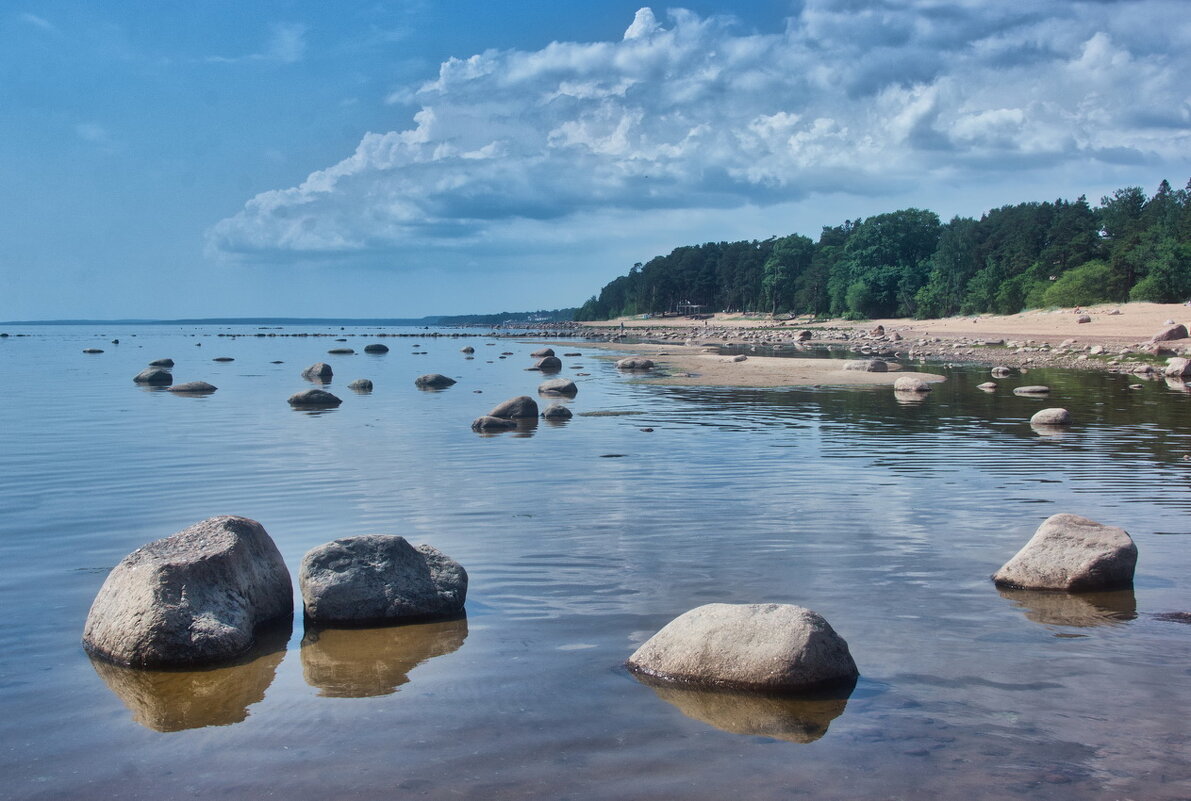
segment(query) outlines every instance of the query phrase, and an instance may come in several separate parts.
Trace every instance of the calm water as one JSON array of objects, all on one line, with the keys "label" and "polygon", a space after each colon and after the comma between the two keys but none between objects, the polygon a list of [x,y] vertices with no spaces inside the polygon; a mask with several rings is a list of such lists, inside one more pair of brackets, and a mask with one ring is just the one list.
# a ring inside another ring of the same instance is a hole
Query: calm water
[{"label": "calm water", "polygon": [[[907,798],[1186,799],[1191,797],[1191,626],[1159,617],[1191,606],[1191,395],[1156,381],[1131,391],[1126,377],[1038,371],[1004,381],[995,396],[976,391],[985,370],[929,368],[950,378],[921,404],[902,405],[885,389],[724,390],[635,386],[577,341],[556,348],[581,386],[573,410],[625,412],[485,438],[470,431],[469,421],[511,395],[532,394],[541,376],[523,370],[536,343],[487,339],[386,339],[388,355],[326,356],[332,338],[219,338],[220,327],[7,328],[30,337],[0,339],[6,387],[0,445],[0,771],[4,798],[569,799],[890,799]],[[108,570],[137,546],[218,513],[261,520],[294,572],[305,550],[334,538],[378,531],[433,544],[463,563],[471,577],[466,621],[362,631],[275,631],[247,664],[196,673],[138,673],[92,664],[78,644],[87,610]],[[848,641],[863,676],[849,699],[777,705],[705,694],[654,692],[620,668],[638,644],[683,610],[712,602],[793,602],[820,611]],[[1135,591],[1101,596],[1002,594],[987,580],[1046,516],[1065,510],[1130,530],[1140,549]],[[340,409],[320,414],[292,411],[285,397],[308,386],[298,371],[319,359],[333,364]],[[210,397],[181,397],[132,385],[131,378],[151,359],[169,356],[176,381],[207,380],[220,388]],[[1040,436],[1024,421],[1047,404],[1070,408],[1078,424],[1063,437]],[[428,371],[452,375],[459,383],[443,392],[419,392],[412,379]],[[1008,390],[1017,383],[1051,384],[1051,401],[1016,398]],[[362,376],[376,382],[371,395],[354,395],[345,384]],[[370,331],[347,329],[348,345],[361,352]]]}]

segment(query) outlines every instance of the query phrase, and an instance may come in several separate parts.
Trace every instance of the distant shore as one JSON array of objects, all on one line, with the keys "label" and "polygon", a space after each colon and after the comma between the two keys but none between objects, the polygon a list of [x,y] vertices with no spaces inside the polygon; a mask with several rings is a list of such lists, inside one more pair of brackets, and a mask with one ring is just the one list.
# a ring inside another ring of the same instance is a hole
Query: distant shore
[{"label": "distant shore", "polygon": [[[1180,304],[1129,303],[1125,304],[1024,312],[1015,315],[962,317],[931,320],[892,319],[858,322],[839,319],[823,321],[763,315],[716,314],[707,319],[667,318],[626,318],[578,323],[581,332],[624,350],[652,357],[667,368],[668,378],[652,380],[670,384],[769,386],[808,384],[890,384],[899,376],[911,374],[905,362],[934,361],[987,364],[1021,368],[1058,367],[1127,373],[1142,372],[1162,365],[1169,356],[1191,355],[1191,337],[1158,343],[1150,340],[1174,321],[1191,327],[1191,307]],[[883,358],[901,366],[892,373],[843,372],[839,363],[828,365],[818,360],[759,355],[773,348],[778,353],[825,346],[857,354],[841,353],[841,358]],[[734,363],[707,350],[733,346],[750,351],[747,362]],[[619,341],[630,337],[644,344],[628,344]]]}]

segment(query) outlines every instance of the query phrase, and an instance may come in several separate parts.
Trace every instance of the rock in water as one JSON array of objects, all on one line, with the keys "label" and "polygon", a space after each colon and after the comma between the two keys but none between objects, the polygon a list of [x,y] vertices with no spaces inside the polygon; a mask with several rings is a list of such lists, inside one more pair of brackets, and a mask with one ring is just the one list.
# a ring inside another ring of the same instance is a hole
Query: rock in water
[{"label": "rock in water", "polygon": [[206,382],[200,381],[192,381],[178,384],[168,387],[168,391],[180,394],[210,394],[216,391],[217,387]]},{"label": "rock in water", "polygon": [[491,417],[508,419],[529,418],[536,418],[539,413],[538,405],[534,399],[528,396],[520,396],[501,403],[491,410],[487,416]]},{"label": "rock in water", "polygon": [[416,378],[414,382],[417,387],[424,388],[439,389],[448,387],[458,383],[453,379],[441,374],[426,374]]},{"label": "rock in water", "polygon": [[669,623],[631,655],[626,666],[649,679],[680,684],[768,692],[802,691],[852,683],[859,675],[846,643],[819,614],[802,607],[784,604],[760,604],[748,605],[710,604],[688,611]]},{"label": "rock in water", "polygon": [[888,372],[888,364],[882,360],[875,359],[871,360],[853,360],[845,361],[842,367],[843,370],[852,371],[881,372]]},{"label": "rock in water", "polygon": [[1041,410],[1033,415],[1030,420],[1031,425],[1048,426],[1065,426],[1070,424],[1071,418],[1069,411],[1063,408],[1050,408]]},{"label": "rock in water", "polygon": [[314,380],[329,381],[333,376],[332,368],[329,364],[318,362],[303,370],[301,374],[303,378]]},{"label": "rock in water", "polygon": [[348,389],[358,392],[363,393],[371,392],[373,389],[373,382],[369,379],[357,379],[348,384]]},{"label": "rock in water", "polygon": [[531,367],[526,369],[547,372],[559,372],[562,368],[562,364],[560,358],[553,356],[547,356],[540,359]]},{"label": "rock in water", "polygon": [[554,350],[551,348],[543,348],[532,352],[529,357],[537,359],[548,357],[552,357],[556,355]]},{"label": "rock in water", "polygon": [[909,376],[898,377],[894,383],[894,389],[896,392],[917,393],[928,393],[932,391],[932,387],[924,380]]},{"label": "rock in water", "polygon": [[281,555],[263,527],[255,521],[233,515],[209,518],[169,537],[138,548],[113,569],[102,586],[88,614],[82,643],[90,654],[123,665],[141,667],[173,667],[214,663],[236,657],[252,647],[257,628],[292,613],[292,582]]},{"label": "rock in water", "polygon": [[337,407],[342,403],[341,399],[331,393],[317,389],[310,389],[290,396],[287,401],[294,408],[332,408]]},{"label": "rock in water", "polygon": [[363,349],[365,353],[372,354],[383,354],[389,352],[390,349],[386,345],[377,343],[366,345]]},{"label": "rock in water", "polygon": [[1029,542],[992,577],[997,586],[1013,588],[1063,590],[1074,592],[1088,592],[1131,587],[1137,556],[1137,548],[1126,531],[1071,514],[1057,514],[1044,521]]},{"label": "rock in water", "polygon": [[149,367],[159,367],[170,368],[174,366],[175,362],[170,358],[161,358],[149,362]]},{"label": "rock in water", "polygon": [[632,371],[643,371],[653,369],[655,365],[653,361],[649,359],[640,357],[630,357],[617,361],[615,364],[618,369]]},{"label": "rock in water", "polygon": [[562,420],[571,419],[573,415],[572,411],[564,405],[555,403],[549,406],[542,412],[542,417],[548,420]]},{"label": "rock in water", "polygon": [[466,346],[462,348],[461,347],[460,352],[466,354],[474,354],[475,350],[473,346]]},{"label": "rock in water", "polygon": [[495,431],[502,431],[518,427],[517,423],[511,419],[494,417],[489,415],[485,415],[475,419],[471,425],[472,430],[480,432]]},{"label": "rock in water", "polygon": [[542,395],[553,396],[557,396],[574,397],[578,391],[576,384],[572,380],[561,378],[555,378],[541,383],[538,387],[538,393]]},{"label": "rock in water", "polygon": [[1191,376],[1191,360],[1181,357],[1173,357],[1168,360],[1167,366],[1163,369],[1163,374],[1168,377],[1184,377]]},{"label": "rock in water", "polygon": [[456,562],[429,545],[412,546],[403,537],[392,535],[365,535],[338,539],[307,552],[301,563],[299,580],[306,616],[316,623],[358,625],[408,619],[452,616],[463,610],[468,581],[466,571]]},{"label": "rock in water", "polygon": [[1029,385],[1014,388],[1013,394],[1021,396],[1040,395],[1044,395],[1049,394],[1050,390],[1049,386],[1039,385]]},{"label": "rock in water", "polygon": [[133,382],[154,385],[163,385],[167,386],[173,383],[173,379],[172,375],[168,370],[161,368],[146,368],[133,378]]}]

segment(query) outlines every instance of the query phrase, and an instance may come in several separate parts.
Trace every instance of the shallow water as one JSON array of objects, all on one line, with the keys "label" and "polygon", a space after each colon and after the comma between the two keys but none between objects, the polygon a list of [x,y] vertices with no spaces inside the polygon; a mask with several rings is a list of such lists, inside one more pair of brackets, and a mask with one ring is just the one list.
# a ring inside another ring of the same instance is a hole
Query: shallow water
[{"label": "shallow water", "polygon": [[[8,385],[0,444],[0,621],[1,798],[512,798],[875,799],[908,798],[1186,799],[1191,796],[1191,625],[1157,615],[1191,609],[1191,395],[1165,384],[1109,375],[1039,371],[1006,379],[994,395],[975,390],[986,370],[927,366],[950,377],[921,403],[902,403],[884,389],[729,390],[646,386],[617,376],[609,361],[575,341],[555,347],[580,387],[575,412],[612,412],[490,437],[470,432],[470,421],[510,395],[531,394],[542,376],[524,370],[537,343],[490,339],[372,338],[373,329],[321,329],[347,338],[349,348],[384,340],[390,354],[329,356],[335,338],[255,338],[256,328],[111,327],[10,327],[0,349]],[[425,626],[353,631],[274,631],[243,664],[189,673],[145,673],[92,664],[78,643],[88,606],[110,568],[135,547],[218,513],[259,519],[294,572],[305,550],[336,537],[381,531],[432,544],[460,561],[471,575],[466,619]],[[651,689],[620,667],[636,646],[678,613],[711,602],[794,602],[820,611],[847,640],[863,675],[849,698],[780,703]],[[1091,596],[998,592],[988,579],[1046,517],[1065,510],[1128,529],[1141,551],[1134,591]],[[310,386],[297,373],[315,360],[332,363],[342,407],[322,414],[290,410],[287,395]],[[181,397],[131,383],[149,360],[167,356],[177,381],[206,380],[220,388],[210,397]],[[1077,424],[1061,435],[1030,429],[1029,414],[1052,404],[1070,408]],[[418,391],[412,379],[432,371],[458,378],[447,391]],[[1051,385],[1050,399],[1017,398],[1009,390],[1022,383]],[[356,395],[345,384],[363,376],[376,382],[372,394]]]}]

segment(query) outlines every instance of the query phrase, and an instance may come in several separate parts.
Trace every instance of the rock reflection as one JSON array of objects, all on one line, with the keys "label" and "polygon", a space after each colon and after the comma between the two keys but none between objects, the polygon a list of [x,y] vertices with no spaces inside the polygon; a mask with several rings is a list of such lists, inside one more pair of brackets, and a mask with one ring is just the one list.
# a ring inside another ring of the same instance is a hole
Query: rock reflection
[{"label": "rock reflection", "polygon": [[1137,618],[1135,594],[1132,589],[1107,592],[1083,593],[1068,593],[1060,591],[1047,591],[998,588],[999,594],[1023,610],[1028,619],[1041,624],[1089,627],[1119,624]]},{"label": "rock reflection", "polygon": [[419,665],[433,658],[451,653],[461,647],[468,633],[466,616],[451,620],[383,627],[343,629],[339,628],[307,629],[300,651],[304,677],[309,685],[318,689],[321,696],[354,698],[387,695],[409,681],[409,672]]},{"label": "rock reflection", "polygon": [[1038,436],[1050,439],[1064,439],[1072,433],[1067,426],[1061,426],[1031,423],[1031,428]]},{"label": "rock reflection", "polygon": [[162,733],[211,726],[223,726],[243,722],[248,716],[248,707],[262,701],[283,658],[292,627],[289,623],[261,632],[256,646],[236,663],[208,669],[171,671],[128,668],[91,657],[92,666],[111,691],[124,703],[137,723]]},{"label": "rock reflection", "polygon": [[804,744],[814,742],[825,735],[831,722],[843,713],[854,685],[843,687],[832,693],[792,696],[705,690],[649,682],[648,686],[663,700],[677,707],[684,715],[729,733],[766,737]]}]

